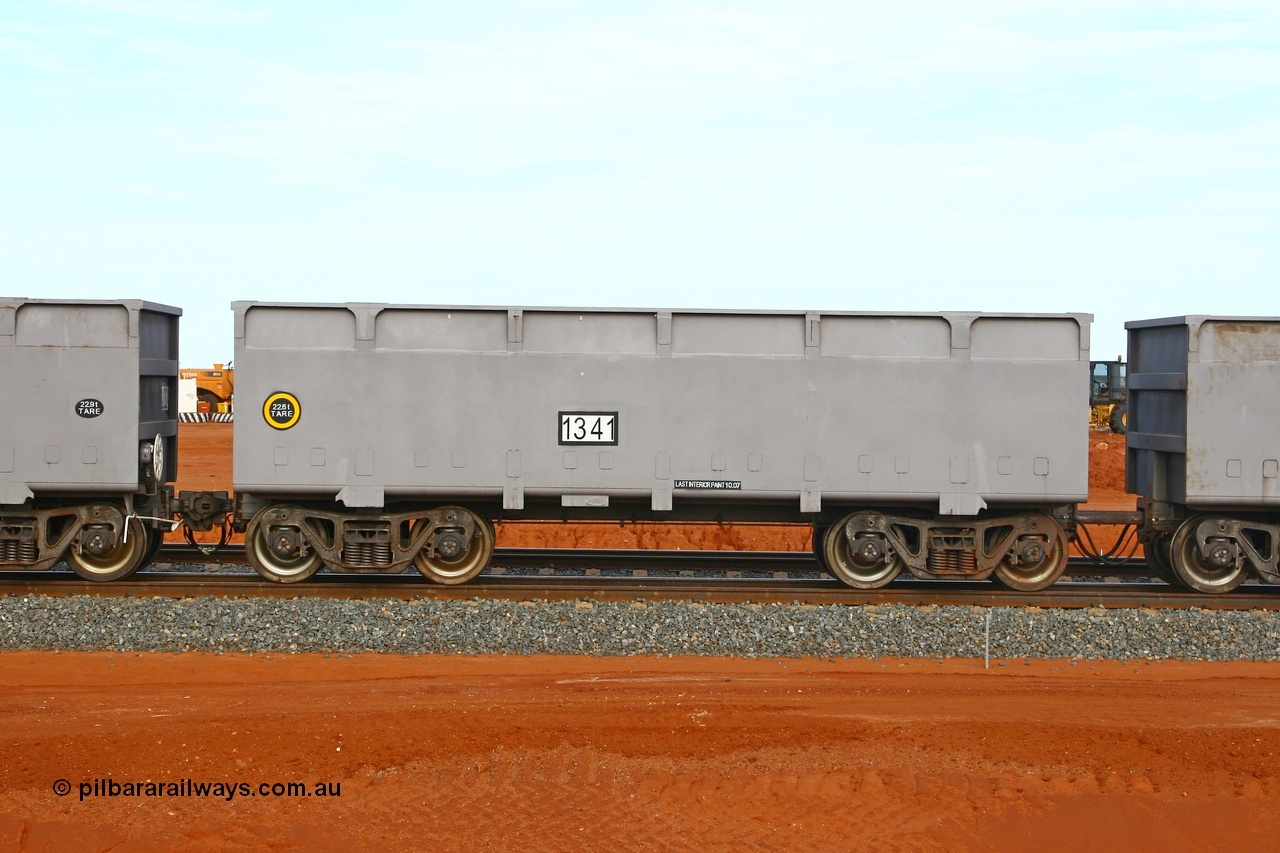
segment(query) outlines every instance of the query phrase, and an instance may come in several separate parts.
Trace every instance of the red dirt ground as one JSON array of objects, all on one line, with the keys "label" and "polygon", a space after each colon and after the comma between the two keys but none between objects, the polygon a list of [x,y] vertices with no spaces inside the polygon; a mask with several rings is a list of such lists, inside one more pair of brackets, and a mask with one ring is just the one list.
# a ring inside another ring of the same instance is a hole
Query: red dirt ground
[{"label": "red dirt ground", "polygon": [[[755,661],[685,658],[294,656],[9,653],[0,656],[0,717],[4,723],[0,850],[731,850],[755,848],[785,850],[1270,850],[1280,826],[1280,667],[1252,664],[1010,662],[984,671],[982,661]],[[250,788],[233,799],[155,794],[85,797],[96,779],[125,783],[225,782]],[[325,782],[328,797],[257,796],[259,784]],[[71,783],[68,796],[53,792],[59,778]]]},{"label": "red dirt ground", "polygon": [[[1079,850],[1272,849],[1280,828],[1280,667],[1270,664],[1101,663],[1084,661],[945,661],[668,658],[255,655],[9,652],[0,656],[0,851],[535,849],[578,850]],[[184,488],[211,488],[219,483],[197,441],[217,443],[214,424],[184,428]],[[1105,502],[1132,501],[1113,490],[1123,442],[1095,433],[1093,477],[1109,477]],[[266,796],[259,784],[324,784],[329,797]],[[235,796],[191,796],[194,784],[229,782]]]}]

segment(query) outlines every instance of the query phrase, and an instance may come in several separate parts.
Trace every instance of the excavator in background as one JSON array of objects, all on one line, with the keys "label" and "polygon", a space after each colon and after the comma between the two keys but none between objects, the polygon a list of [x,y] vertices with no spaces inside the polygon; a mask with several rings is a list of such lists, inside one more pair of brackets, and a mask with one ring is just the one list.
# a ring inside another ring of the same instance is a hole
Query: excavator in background
[{"label": "excavator in background", "polygon": [[234,369],[230,365],[216,364],[211,369],[180,369],[180,379],[192,379],[196,380],[197,397],[199,401],[208,403],[210,411],[218,411],[218,404],[231,402],[234,391]]},{"label": "excavator in background", "polygon": [[1113,361],[1090,361],[1090,427],[1096,429],[1104,429],[1109,427],[1112,432],[1123,434],[1127,431],[1127,365],[1120,359]]}]

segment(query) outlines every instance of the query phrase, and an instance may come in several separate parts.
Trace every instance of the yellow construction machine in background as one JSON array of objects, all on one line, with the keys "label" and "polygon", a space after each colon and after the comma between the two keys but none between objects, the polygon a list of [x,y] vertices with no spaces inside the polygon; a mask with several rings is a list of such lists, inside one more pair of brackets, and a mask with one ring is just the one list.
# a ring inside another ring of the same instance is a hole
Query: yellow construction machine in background
[{"label": "yellow construction machine in background", "polygon": [[1121,360],[1114,361],[1090,361],[1091,380],[1090,401],[1090,427],[1096,429],[1111,429],[1114,433],[1124,434],[1127,430],[1127,365]]},{"label": "yellow construction machine in background", "polygon": [[180,369],[180,379],[195,379],[198,400],[208,404],[210,412],[220,411],[219,404],[230,403],[234,392],[234,368],[216,363],[211,369]]}]

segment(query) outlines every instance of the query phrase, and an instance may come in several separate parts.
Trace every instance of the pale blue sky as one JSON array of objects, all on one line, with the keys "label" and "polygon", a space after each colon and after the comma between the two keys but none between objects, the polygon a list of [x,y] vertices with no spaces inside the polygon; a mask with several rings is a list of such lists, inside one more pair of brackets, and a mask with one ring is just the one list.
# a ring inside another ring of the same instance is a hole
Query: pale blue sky
[{"label": "pale blue sky", "polygon": [[1077,311],[1095,313],[1094,356],[1124,351],[1124,320],[1189,313],[1280,314],[1280,2],[804,2],[254,2],[250,0],[22,0],[0,10],[0,294],[56,298],[146,298],[184,307],[183,363],[192,366],[231,359],[231,299],[459,304],[883,310]]}]

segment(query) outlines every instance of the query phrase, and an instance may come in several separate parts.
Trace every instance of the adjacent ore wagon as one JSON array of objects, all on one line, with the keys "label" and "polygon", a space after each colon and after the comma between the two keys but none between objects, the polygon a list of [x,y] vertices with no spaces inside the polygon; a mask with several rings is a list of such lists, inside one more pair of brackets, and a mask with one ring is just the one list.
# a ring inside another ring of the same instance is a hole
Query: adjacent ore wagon
[{"label": "adjacent ore wagon", "polygon": [[1147,528],[1147,558],[1169,578],[1201,592],[1225,592],[1235,588],[1251,571],[1272,584],[1280,579],[1280,318],[1188,316],[1126,323],[1129,334],[1129,402],[1127,490],[1141,496]]},{"label": "adjacent ore wagon", "polygon": [[290,304],[238,302],[234,304],[238,404],[233,477],[248,558],[261,575],[282,582],[300,581],[322,567],[345,572],[397,572],[411,564],[436,582],[460,583],[480,573],[492,555],[494,519],[751,520],[812,523],[819,560],[844,583],[868,589],[886,584],[903,569],[921,577],[995,578],[1018,589],[1036,590],[1053,582],[1065,568],[1072,505],[1087,498],[1088,315],[913,314],[468,308],[372,304]]},{"label": "adjacent ore wagon", "polygon": [[1,298],[0,303],[0,513],[0,569],[46,570],[64,558],[79,575],[95,580],[113,580],[133,572],[159,548],[163,529],[153,525],[169,516],[170,481],[174,480],[177,422],[178,330],[180,309],[142,301],[68,301]]}]

